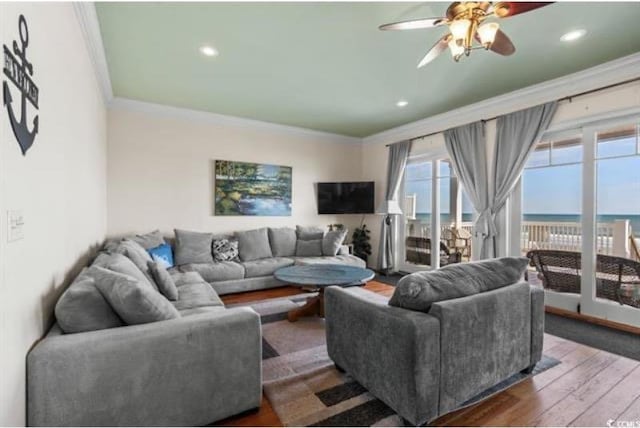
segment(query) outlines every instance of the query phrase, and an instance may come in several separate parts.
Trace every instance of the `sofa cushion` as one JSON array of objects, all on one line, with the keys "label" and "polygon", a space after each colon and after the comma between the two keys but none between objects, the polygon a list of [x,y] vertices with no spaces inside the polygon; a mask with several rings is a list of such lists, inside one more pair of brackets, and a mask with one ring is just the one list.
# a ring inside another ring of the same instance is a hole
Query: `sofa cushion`
[{"label": "sofa cushion", "polygon": [[201,307],[216,306],[224,306],[222,301],[210,285],[205,282],[195,283],[185,284],[178,288],[179,297],[177,301],[173,302],[173,306],[179,311]]},{"label": "sofa cushion", "polygon": [[213,263],[212,246],[213,234],[200,232],[181,230],[175,229],[175,246],[174,257],[176,265],[181,265],[193,263]]},{"label": "sofa cushion", "polygon": [[238,241],[240,259],[243,261],[248,261],[272,257],[272,254],[268,236],[267,228],[260,228],[260,229],[238,232],[234,233]]},{"label": "sofa cushion", "polygon": [[194,271],[200,274],[203,279],[207,282],[213,282],[230,280],[243,279],[245,276],[245,269],[240,263],[232,262],[217,262],[213,263],[205,263],[189,264],[182,267],[184,272]]},{"label": "sofa cushion", "polygon": [[281,228],[269,228],[268,231],[270,245],[274,257],[288,257],[295,256],[297,239],[296,232],[293,228],[283,227]]},{"label": "sofa cushion", "polygon": [[169,300],[174,301],[178,299],[178,292],[177,287],[172,277],[169,273],[164,265],[160,263],[156,262],[149,262],[149,267],[151,272],[160,292]]},{"label": "sofa cushion", "polygon": [[213,239],[212,249],[214,261],[218,262],[229,261],[239,261],[238,258],[239,254],[238,247],[238,240],[220,239]]},{"label": "sofa cushion", "polygon": [[63,332],[68,333],[73,333],[118,327],[124,324],[101,293],[95,286],[94,278],[86,274],[87,269],[84,269],[61,296],[55,306],[55,314],[58,324]]},{"label": "sofa cushion", "polygon": [[226,309],[222,306],[207,306],[201,307],[181,310],[179,311],[182,317],[188,317],[188,316],[204,314],[214,312],[220,311],[224,311]]},{"label": "sofa cushion", "polygon": [[161,245],[166,243],[162,235],[159,230],[155,230],[151,232],[146,234],[138,234],[127,238],[137,243],[146,250],[157,247]]},{"label": "sofa cushion", "polygon": [[118,253],[110,254],[101,252],[92,264],[93,266],[97,266],[111,270],[125,275],[132,276],[144,284],[146,284],[155,289],[158,289],[154,280],[146,275],[135,265],[131,259],[122,254]]},{"label": "sofa cushion", "polygon": [[528,259],[524,257],[507,257],[503,258],[466,263],[452,264],[435,271],[417,272],[403,277],[399,282],[389,303],[390,305],[418,311],[428,312],[433,303],[472,295],[499,288],[516,283],[521,280],[528,263]]},{"label": "sofa cushion", "polygon": [[296,257],[318,257],[322,256],[322,239],[318,239],[314,240],[298,240],[296,246]]},{"label": "sofa cushion", "polygon": [[272,275],[278,269],[284,267],[294,265],[294,260],[290,258],[273,257],[275,258],[270,258],[250,261],[242,263],[245,269],[245,277],[250,278]]},{"label": "sofa cushion", "polygon": [[308,227],[297,225],[296,230],[297,240],[315,240],[322,239],[324,235],[324,229],[314,226]]},{"label": "sofa cushion", "polygon": [[206,282],[199,273],[194,271],[188,272],[182,272],[174,268],[168,269],[168,271],[177,287],[179,287],[185,284],[201,282]]},{"label": "sofa cushion", "polygon": [[160,263],[167,268],[174,267],[174,261],[172,249],[170,245],[165,243],[155,247],[151,248],[147,250],[153,261]]},{"label": "sofa cushion", "polygon": [[358,257],[352,255],[346,254],[348,255],[339,255],[332,257],[295,257],[295,265],[324,264],[340,264],[364,268],[366,267],[366,263]]},{"label": "sofa cushion", "polygon": [[147,278],[153,285],[154,283],[153,279],[148,267],[148,262],[152,261],[152,259],[148,252],[137,243],[129,239],[125,239],[120,243],[116,249],[116,253],[122,254],[131,260],[135,265]]},{"label": "sofa cushion", "polygon": [[172,319],[180,317],[179,313],[168,300],[157,291],[133,277],[96,266],[88,268],[88,274],[94,278],[96,286],[120,318],[129,325],[140,324]]},{"label": "sofa cushion", "polygon": [[322,252],[324,256],[330,256],[332,257],[337,255],[339,251],[341,246],[345,239],[348,233],[348,229],[341,229],[327,232],[323,237],[322,242]]}]

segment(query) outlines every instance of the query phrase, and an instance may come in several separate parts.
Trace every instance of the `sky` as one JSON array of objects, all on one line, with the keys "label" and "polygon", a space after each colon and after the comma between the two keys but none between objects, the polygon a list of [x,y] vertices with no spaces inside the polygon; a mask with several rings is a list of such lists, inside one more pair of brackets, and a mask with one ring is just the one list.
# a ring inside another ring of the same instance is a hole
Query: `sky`
[{"label": "sky", "polygon": [[[581,162],[582,152],[580,145],[558,149],[534,152],[528,162],[528,166],[537,166],[540,168],[526,169],[523,175],[523,214],[581,214],[582,195],[582,166]],[[640,157],[635,137],[598,144],[597,179],[597,215],[619,214],[640,215]],[[408,165],[405,186],[405,194],[417,193],[417,213],[431,213],[431,167],[430,163]],[[446,214],[449,210],[449,179],[440,179],[441,211]],[[463,194],[463,212],[468,214],[472,211],[470,202]],[[440,176],[445,177],[450,175],[448,164],[441,162]],[[611,156],[627,156],[632,156],[615,158]]]}]

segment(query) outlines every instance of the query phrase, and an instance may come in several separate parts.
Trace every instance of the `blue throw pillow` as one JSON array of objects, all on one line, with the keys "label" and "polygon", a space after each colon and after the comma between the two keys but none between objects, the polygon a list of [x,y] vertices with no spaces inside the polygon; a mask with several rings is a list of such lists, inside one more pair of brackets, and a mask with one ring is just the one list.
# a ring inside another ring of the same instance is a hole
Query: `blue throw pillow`
[{"label": "blue throw pillow", "polygon": [[147,250],[153,260],[154,261],[161,264],[167,268],[174,266],[174,262],[173,258],[172,249],[170,245],[165,243],[156,247]]}]

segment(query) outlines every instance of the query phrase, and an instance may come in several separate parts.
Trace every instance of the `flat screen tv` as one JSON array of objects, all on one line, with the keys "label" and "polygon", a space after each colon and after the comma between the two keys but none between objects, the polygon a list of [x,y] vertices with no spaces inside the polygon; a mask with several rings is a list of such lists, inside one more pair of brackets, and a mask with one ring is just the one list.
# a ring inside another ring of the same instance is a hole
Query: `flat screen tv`
[{"label": "flat screen tv", "polygon": [[318,183],[317,187],[318,201],[318,214],[369,214],[374,213],[374,182],[335,182],[331,183]]}]

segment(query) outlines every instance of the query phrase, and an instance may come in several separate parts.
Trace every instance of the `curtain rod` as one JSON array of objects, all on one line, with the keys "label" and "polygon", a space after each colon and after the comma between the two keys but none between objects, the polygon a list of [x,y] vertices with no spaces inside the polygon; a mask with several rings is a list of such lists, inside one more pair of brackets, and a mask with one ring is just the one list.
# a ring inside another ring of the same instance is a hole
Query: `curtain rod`
[{"label": "curtain rod", "polygon": [[[567,96],[557,99],[558,102],[567,101],[571,102],[574,98],[590,94],[612,88],[620,86],[640,80],[640,77],[636,77],[631,79],[590,90]],[[442,130],[433,132],[423,135],[417,137],[411,138],[411,141],[417,140],[438,134],[443,132],[446,130]],[[486,119],[481,119],[482,122],[486,122],[497,119],[500,116],[496,116]],[[392,145],[393,144],[386,144],[385,147]]]}]

